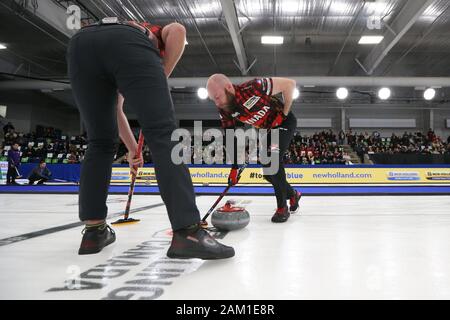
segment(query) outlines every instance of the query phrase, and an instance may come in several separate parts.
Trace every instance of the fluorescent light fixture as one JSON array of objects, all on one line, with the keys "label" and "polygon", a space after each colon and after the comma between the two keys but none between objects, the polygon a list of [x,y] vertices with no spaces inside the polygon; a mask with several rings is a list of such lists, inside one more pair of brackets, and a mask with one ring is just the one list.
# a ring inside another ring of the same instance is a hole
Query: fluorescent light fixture
[{"label": "fluorescent light fixture", "polygon": [[371,12],[372,15],[383,15],[384,12],[388,11],[388,3],[384,2],[371,2],[373,3],[368,3],[366,4],[368,13],[369,12]]},{"label": "fluorescent light fixture", "polygon": [[284,37],[280,36],[262,36],[261,39],[261,43],[264,44],[283,44],[284,41]]},{"label": "fluorescent light fixture", "polygon": [[202,87],[197,90],[198,97],[203,100],[207,99],[208,97],[208,93],[207,89]]},{"label": "fluorescent light fixture", "polygon": [[293,94],[293,99],[297,99],[300,95],[300,92],[298,88],[295,88]]},{"label": "fluorescent light fixture", "polygon": [[7,47],[3,44],[0,43],[0,49],[7,49]]},{"label": "fluorescent light fixture", "polygon": [[336,94],[338,98],[338,99],[343,100],[344,100],[348,97],[348,93],[349,93],[347,88],[339,88],[336,93]]},{"label": "fluorescent light fixture", "polygon": [[188,45],[189,44],[187,40],[185,40],[185,45]]},{"label": "fluorescent light fixture", "polygon": [[0,116],[4,118],[6,118],[6,116],[7,106],[1,105],[0,106]]},{"label": "fluorescent light fixture", "polygon": [[378,97],[382,100],[386,100],[390,98],[391,94],[391,90],[388,88],[381,88],[378,93]]},{"label": "fluorescent light fixture", "polygon": [[297,0],[291,1],[293,0],[286,0],[281,3],[281,9],[283,12],[292,13],[297,13],[299,9],[299,1]]},{"label": "fluorescent light fixture", "polygon": [[432,88],[428,88],[428,89],[424,91],[424,99],[429,101],[434,99],[434,98],[436,94],[436,90]]},{"label": "fluorescent light fixture", "polygon": [[335,1],[328,0],[326,5],[331,5],[329,9],[331,15],[339,15],[337,16],[349,15],[351,10],[351,6],[344,0],[345,1],[339,1],[333,0]]},{"label": "fluorescent light fixture", "polygon": [[384,36],[362,36],[360,40],[359,39],[359,44],[379,44],[384,38]]}]

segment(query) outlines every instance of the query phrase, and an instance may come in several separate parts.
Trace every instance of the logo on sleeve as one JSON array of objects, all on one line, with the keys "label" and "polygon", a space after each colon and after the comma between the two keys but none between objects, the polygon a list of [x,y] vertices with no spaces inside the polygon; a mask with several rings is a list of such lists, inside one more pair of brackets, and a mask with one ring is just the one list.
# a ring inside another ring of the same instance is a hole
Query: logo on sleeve
[{"label": "logo on sleeve", "polygon": [[256,96],[252,96],[251,98],[246,101],[243,105],[243,106],[249,110],[260,100],[260,97]]},{"label": "logo on sleeve", "polygon": [[265,92],[266,90],[267,92],[267,88],[265,78],[264,80],[260,79],[256,81],[258,82],[257,83],[261,86],[261,91]]}]

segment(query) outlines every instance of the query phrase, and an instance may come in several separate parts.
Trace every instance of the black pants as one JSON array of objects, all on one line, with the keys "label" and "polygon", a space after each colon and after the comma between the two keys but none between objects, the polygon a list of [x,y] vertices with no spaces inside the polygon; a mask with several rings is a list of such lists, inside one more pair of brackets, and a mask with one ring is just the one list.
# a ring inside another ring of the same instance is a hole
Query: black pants
[{"label": "black pants", "polygon": [[33,185],[37,180],[37,183],[38,185],[43,184],[43,183],[48,181],[48,179],[46,178],[29,178],[29,185]]},{"label": "black pants", "polygon": [[8,166],[7,175],[7,184],[14,183],[15,183],[15,180],[18,175],[17,174],[16,168],[11,166]]},{"label": "black pants", "polygon": [[118,133],[116,107],[118,90],[122,93],[127,103],[137,116],[154,161],[156,177],[162,198],[166,206],[173,231],[201,221],[195,201],[195,196],[189,171],[185,165],[175,165],[171,160],[171,151],[176,142],[171,142],[171,135],[176,126],[173,106],[166,78],[158,51],[143,32],[128,26],[110,25],[89,27],[81,30],[71,39],[68,51],[69,74],[75,99],[87,132],[88,148],[82,165],[79,196],[79,214],[81,220],[104,219],[107,215],[106,202],[111,175],[113,159],[118,141]]},{"label": "black pants", "polygon": [[[274,189],[278,208],[282,208],[286,206],[287,199],[295,194],[295,191],[287,181],[286,176],[283,159],[283,155],[287,150],[294,135],[297,124],[297,119],[291,111],[280,126],[273,129],[279,129],[279,143],[278,147],[273,148],[268,152],[278,152],[278,156],[279,166],[278,170],[275,174],[269,175],[265,173],[264,178],[271,183]],[[268,137],[268,145],[270,149],[272,142],[272,130]],[[270,167],[270,164],[266,165],[263,165],[263,171],[266,171],[266,167]]]}]

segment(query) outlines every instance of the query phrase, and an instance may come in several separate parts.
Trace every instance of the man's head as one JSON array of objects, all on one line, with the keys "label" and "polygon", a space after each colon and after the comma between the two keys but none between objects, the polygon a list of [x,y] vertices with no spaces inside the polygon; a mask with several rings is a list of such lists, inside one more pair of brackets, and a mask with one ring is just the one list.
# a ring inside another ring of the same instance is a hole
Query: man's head
[{"label": "man's head", "polygon": [[12,146],[14,150],[18,150],[19,148],[19,144],[18,143],[14,143]]},{"label": "man's head", "polygon": [[235,92],[232,84],[228,77],[222,74],[215,74],[208,78],[207,86],[208,94],[210,99],[214,101],[215,105],[220,109],[223,109],[231,105],[233,101]]},{"label": "man's head", "polygon": [[46,162],[42,160],[41,160],[39,164],[40,168],[43,169],[46,167]]}]

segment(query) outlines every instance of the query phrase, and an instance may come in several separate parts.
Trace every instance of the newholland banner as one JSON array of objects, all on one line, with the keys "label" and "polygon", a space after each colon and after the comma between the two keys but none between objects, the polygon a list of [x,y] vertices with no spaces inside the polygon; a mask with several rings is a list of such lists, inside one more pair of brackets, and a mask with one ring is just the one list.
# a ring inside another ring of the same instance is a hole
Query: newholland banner
[{"label": "newholland banner", "polygon": [[[446,167],[440,168],[354,168],[350,167],[346,168],[338,167],[340,168],[300,168],[285,168],[288,182],[292,184],[400,184],[450,184],[450,168]],[[190,167],[189,170],[194,184],[226,184],[228,179],[229,167],[203,166],[201,167]],[[249,167],[245,169],[239,182],[241,184],[259,184],[263,185],[268,183],[263,177],[262,168],[254,167]],[[147,185],[156,184],[155,172],[153,167],[139,168],[136,182],[141,185]],[[116,184],[130,184],[130,172],[128,167],[113,168],[111,183]]]}]

